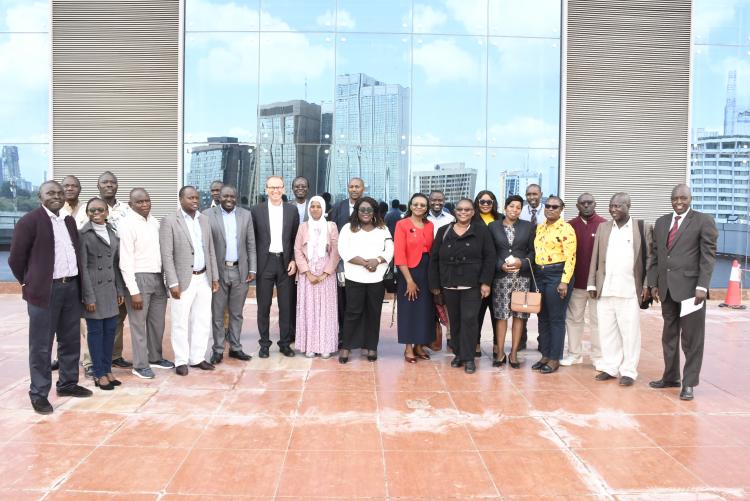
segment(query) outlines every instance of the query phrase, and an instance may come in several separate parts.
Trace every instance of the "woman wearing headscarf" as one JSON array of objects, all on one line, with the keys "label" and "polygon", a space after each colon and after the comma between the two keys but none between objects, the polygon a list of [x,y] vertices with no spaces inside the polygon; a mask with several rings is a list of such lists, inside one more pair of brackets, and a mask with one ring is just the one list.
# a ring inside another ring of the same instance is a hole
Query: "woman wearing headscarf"
[{"label": "woman wearing headscarf", "polygon": [[337,350],[338,336],[337,292],[336,269],[339,261],[338,246],[338,233],[336,224],[325,219],[326,205],[325,200],[320,196],[314,196],[309,201],[307,210],[308,218],[298,229],[294,249],[298,272],[297,299],[297,318],[295,346],[309,357],[319,354],[324,358],[328,358]]}]

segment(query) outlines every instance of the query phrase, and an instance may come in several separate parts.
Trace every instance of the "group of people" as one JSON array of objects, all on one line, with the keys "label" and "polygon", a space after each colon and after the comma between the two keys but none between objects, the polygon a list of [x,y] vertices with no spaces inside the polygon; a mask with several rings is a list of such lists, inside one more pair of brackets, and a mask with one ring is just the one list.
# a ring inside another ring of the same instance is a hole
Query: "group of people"
[{"label": "group of people", "polygon": [[[82,365],[99,389],[109,391],[120,385],[111,367],[130,368],[136,377],[154,379],[156,370],[172,370],[185,377],[191,369],[212,370],[227,356],[248,362],[251,358],[242,347],[243,309],[251,282],[256,282],[259,358],[270,357],[270,312],[275,288],[278,307],[279,351],[284,356],[330,357],[338,352],[338,363],[346,364],[357,348],[373,363],[378,357],[381,311],[386,290],[395,290],[399,343],[404,345],[404,361],[415,364],[442,349],[443,324],[454,356],[451,366],[474,374],[481,353],[480,332],[488,308],[493,328],[492,366],[522,367],[518,352],[526,348],[528,310],[513,303],[513,293],[541,293],[537,340],[541,358],[530,367],[545,375],[583,361],[582,337],[588,309],[592,360],[600,382],[619,377],[620,385],[629,386],[636,380],[640,343],[639,309],[653,300],[662,302],[665,373],[652,387],[682,386],[681,398],[692,399],[702,359],[706,296],[715,257],[717,230],[711,217],[691,210],[689,187],[679,184],[672,192],[673,213],[661,217],[653,228],[630,217],[630,196],[617,192],[609,202],[610,222],[597,214],[595,197],[585,192],[577,198],[578,216],[567,222],[562,217],[565,204],[559,196],[544,197],[538,184],[528,186],[525,196],[509,195],[501,206],[492,191],[482,190],[474,199],[462,198],[448,208],[442,191],[413,194],[402,213],[397,199],[385,214],[379,202],[366,195],[363,179],[350,179],[347,198],[329,207],[324,196],[309,196],[309,182],[302,176],[292,181],[293,200],[286,202],[284,179],[273,175],[265,181],[266,200],[248,209],[238,206],[236,188],[216,182],[211,185],[211,206],[201,211],[199,190],[189,185],[178,190],[179,209],[158,221],[151,214],[151,197],[145,188],[132,188],[127,205],[116,199],[118,184],[115,174],[105,171],[98,180],[99,197],[80,201],[81,184],[75,176],[43,183],[39,190],[40,207],[21,218],[15,228],[8,262],[28,303],[29,329],[30,400],[36,412],[53,413],[48,397],[54,364],[58,366],[57,395],[89,397],[93,392],[78,384],[81,338],[85,339]],[[173,361],[165,360],[162,349],[167,304],[170,299]],[[133,363],[122,358],[122,329],[125,318],[129,319]],[[702,307],[687,315],[679,315],[687,299]],[[686,360],[681,382],[678,345],[681,337]],[[512,317],[510,351],[506,353],[506,331]],[[58,344],[57,361],[52,361],[53,340]],[[567,332],[568,357],[562,356]]]}]

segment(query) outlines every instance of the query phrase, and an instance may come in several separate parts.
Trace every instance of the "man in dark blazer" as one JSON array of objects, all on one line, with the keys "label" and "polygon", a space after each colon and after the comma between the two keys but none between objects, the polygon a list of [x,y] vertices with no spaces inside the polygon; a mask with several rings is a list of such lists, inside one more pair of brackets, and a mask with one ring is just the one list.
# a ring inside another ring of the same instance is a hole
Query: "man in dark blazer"
[{"label": "man in dark blazer", "polygon": [[[653,298],[662,303],[663,328],[662,341],[665,368],[661,379],[649,382],[652,388],[680,387],[680,343],[685,354],[685,361],[680,399],[693,400],[693,387],[698,385],[703,353],[706,309],[705,302],[715,262],[718,233],[713,217],[690,209],[691,193],[687,185],[679,184],[672,190],[671,199],[673,213],[664,215],[657,220],[654,227],[652,252],[648,272],[648,281]],[[696,311],[681,317],[681,301],[694,298],[694,305],[704,304]]]},{"label": "man in dark blazer", "polygon": [[[229,342],[229,357],[245,361],[251,360],[251,356],[243,352],[240,338],[243,321],[243,310],[250,282],[256,279],[257,263],[254,229],[250,211],[237,206],[237,192],[233,186],[223,185],[220,194],[220,205],[209,209],[203,213],[208,216],[216,256],[219,281],[219,291],[213,296],[212,307],[213,329],[213,347],[210,363],[215,364],[222,363],[225,346],[225,342]],[[224,327],[224,311],[228,312],[228,329]]]},{"label": "man in dark blazer", "polygon": [[62,186],[53,180],[41,184],[38,194],[41,206],[22,217],[15,226],[8,263],[15,277],[22,286],[22,297],[27,303],[29,318],[29,363],[31,380],[29,394],[32,406],[39,414],[50,414],[54,410],[47,397],[51,388],[51,349],[56,334],[58,345],[59,374],[56,390],[58,396],[88,397],[92,395],[91,391],[78,385],[80,348],[80,319],[82,311],[79,271],[82,266],[79,253],[79,237],[74,218],[59,213],[65,201]]},{"label": "man in dark blazer", "polygon": [[260,337],[259,358],[269,357],[269,348],[271,344],[269,331],[271,306],[274,285],[277,291],[280,335],[278,343],[281,353],[288,357],[294,357],[294,352],[291,348],[291,316],[295,314],[291,307],[291,289],[296,271],[296,264],[294,260],[294,244],[299,223],[299,216],[296,208],[284,202],[282,198],[285,190],[283,178],[271,175],[266,181],[267,201],[254,206],[252,210],[258,265],[256,287],[258,308],[257,320]]}]

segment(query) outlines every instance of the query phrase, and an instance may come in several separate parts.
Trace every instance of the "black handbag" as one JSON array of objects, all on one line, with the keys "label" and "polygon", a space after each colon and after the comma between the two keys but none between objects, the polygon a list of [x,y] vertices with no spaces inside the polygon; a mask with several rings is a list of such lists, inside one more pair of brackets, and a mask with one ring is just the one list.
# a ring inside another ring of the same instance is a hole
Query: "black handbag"
[{"label": "black handbag", "polygon": [[[394,263],[394,259],[392,258],[388,265],[385,273],[383,277],[384,286],[387,293],[395,293],[397,289],[397,285],[396,270]],[[384,252],[386,246],[384,241]],[[385,239],[388,240],[393,240],[391,239]]]}]

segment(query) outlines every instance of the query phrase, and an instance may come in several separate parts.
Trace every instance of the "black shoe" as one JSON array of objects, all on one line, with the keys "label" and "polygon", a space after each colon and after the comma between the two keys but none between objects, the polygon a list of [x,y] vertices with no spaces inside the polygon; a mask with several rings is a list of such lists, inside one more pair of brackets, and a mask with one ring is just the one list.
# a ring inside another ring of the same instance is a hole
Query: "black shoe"
[{"label": "black shoe", "polygon": [[503,353],[503,358],[500,360],[497,353],[493,353],[493,361],[492,366],[495,367],[500,367],[506,363],[507,361],[507,357],[505,353]]},{"label": "black shoe", "polygon": [[463,366],[464,364],[458,357],[454,357],[450,364],[452,368],[459,368]]},{"label": "black shoe", "polygon": [[81,398],[91,397],[93,395],[92,391],[84,387],[80,386],[76,384],[69,387],[63,388],[58,388],[56,391],[57,395],[61,397],[68,396],[74,397]]},{"label": "black shoe", "polygon": [[95,374],[94,371],[93,366],[85,366],[84,369],[84,376],[89,379],[94,379]]},{"label": "black shoe", "polygon": [[260,347],[258,356],[260,357],[258,358],[269,358],[269,348],[267,347]]},{"label": "black shoe", "polygon": [[340,364],[344,364],[348,363],[349,358],[348,354],[347,356],[339,355],[338,360]]},{"label": "black shoe", "polygon": [[634,379],[628,376],[623,376],[620,378],[619,385],[622,386],[632,386],[634,383]]},{"label": "black shoe", "polygon": [[519,369],[521,365],[522,364],[518,361],[517,354],[516,357],[516,361],[514,362],[510,359],[510,355],[508,355],[508,363],[511,368],[515,369]]},{"label": "black shoe", "polygon": [[606,381],[611,379],[615,379],[615,377],[611,375],[606,372],[601,372],[595,376],[594,379],[598,381]]},{"label": "black shoe", "polygon": [[547,364],[543,364],[540,368],[539,370],[541,374],[550,374],[557,371],[559,368],[559,363],[551,365],[550,366],[549,361]]},{"label": "black shoe", "polygon": [[680,381],[666,381],[662,379],[658,379],[660,380],[650,381],[648,385],[652,388],[659,389],[675,387],[680,387],[681,385]]},{"label": "black shoe", "polygon": [[210,360],[210,364],[216,365],[222,363],[223,359],[223,354],[213,353],[212,354]]},{"label": "black shoe", "polygon": [[119,358],[112,360],[112,365],[121,368],[130,368],[134,365],[132,363],[126,360],[122,357],[119,357]]},{"label": "black shoe", "polygon": [[[235,351],[231,351],[230,349],[229,353],[229,357],[244,361],[249,361],[252,357],[241,350]],[[221,355],[219,355],[220,359],[219,361],[221,361]]]},{"label": "black shoe", "polygon": [[295,352],[288,346],[284,347],[280,347],[280,353],[287,357],[293,357],[295,356]]},{"label": "black shoe", "polygon": [[94,382],[96,387],[101,389],[102,390],[108,390],[106,391],[114,390],[114,385],[108,381],[106,384],[101,384],[99,379],[98,378],[94,378]]},{"label": "black shoe", "polygon": [[182,364],[184,365],[181,365],[177,366],[175,370],[177,375],[183,376],[187,376],[189,371],[187,365]]},{"label": "black shoe", "polygon": [[31,403],[34,410],[36,412],[43,415],[52,414],[54,410],[48,399],[44,397],[34,399],[34,398],[31,399]]},{"label": "black shoe", "polygon": [[51,370],[54,371],[58,370],[59,368],[59,361],[56,359],[51,362]]},{"label": "black shoe", "polygon": [[473,361],[468,361],[464,363],[464,367],[465,373],[469,374],[473,374],[476,370],[476,366],[474,361],[472,360]]},{"label": "black shoe", "polygon": [[693,387],[689,386],[683,386],[681,391],[679,397],[682,400],[688,401],[693,400],[694,396],[693,389]]},{"label": "black shoe", "polygon": [[538,361],[532,365],[531,369],[534,370],[540,370],[543,365],[545,365],[545,363],[540,360]]},{"label": "black shoe", "polygon": [[204,361],[202,361],[198,364],[194,364],[189,367],[197,368],[203,370],[210,371],[215,370],[214,366],[208,362]]},{"label": "black shoe", "polygon": [[367,360],[371,362],[377,361],[378,356],[376,351],[369,350],[367,356]]}]

